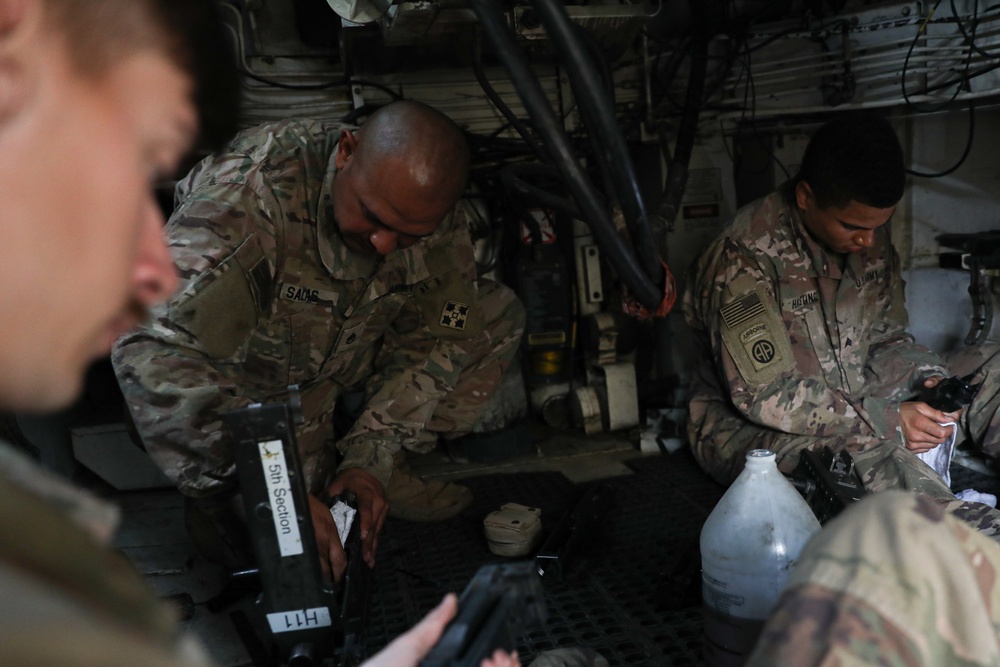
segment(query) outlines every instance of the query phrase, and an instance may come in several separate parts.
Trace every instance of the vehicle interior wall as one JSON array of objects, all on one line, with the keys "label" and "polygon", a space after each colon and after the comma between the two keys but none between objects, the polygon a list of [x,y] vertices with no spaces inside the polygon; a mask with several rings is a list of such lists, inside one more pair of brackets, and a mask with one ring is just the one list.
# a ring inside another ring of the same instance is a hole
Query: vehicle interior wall
[{"label": "vehicle interior wall", "polygon": [[[981,232],[995,228],[996,160],[989,148],[996,133],[1000,17],[996,9],[972,0],[929,3],[854,1],[721,2],[689,3],[678,0],[640,2],[565,2],[571,17],[597,37],[613,81],[612,95],[641,173],[661,179],[658,186],[644,188],[651,209],[661,202],[688,100],[697,41],[704,40],[708,57],[684,197],[687,208],[663,226],[661,253],[680,282],[688,262],[735,209],[793,174],[809,133],[825,119],[845,109],[871,108],[888,114],[900,132],[912,171],[937,177],[914,176],[893,220],[893,234],[904,265],[915,337],[942,352],[963,344],[972,310],[966,271],[939,268],[940,234]],[[370,3],[377,20],[354,24],[335,0],[294,1],[226,2],[245,71],[246,125],[289,115],[362,120],[366,105],[379,105],[397,96],[425,101],[441,108],[477,138],[494,135],[516,143],[520,138],[486,95],[476,71],[477,57],[489,84],[514,115],[531,124],[515,84],[480,29],[471,3],[461,1]],[[586,132],[565,70],[527,2],[502,3],[513,30],[529,55],[545,94],[569,131]],[[658,331],[661,372],[684,374],[691,356],[676,312]],[[481,174],[504,159],[531,160],[531,156],[482,152]]]},{"label": "vehicle interior wall", "polygon": [[[647,213],[645,223],[681,291],[689,263],[737,209],[793,175],[811,132],[823,121],[848,109],[870,109],[887,114],[897,129],[913,173],[891,226],[903,262],[913,335],[943,353],[965,344],[976,312],[984,318],[974,333],[983,342],[997,336],[987,312],[995,300],[990,267],[980,272],[980,304],[968,293],[973,273],[961,266],[961,252],[940,243],[941,234],[991,233],[997,226],[998,161],[992,149],[1000,129],[1000,9],[975,0],[916,2],[862,0],[574,0],[559,3],[589,45],[591,78],[584,87],[599,90],[613,109]],[[513,270],[499,261],[513,239],[532,241],[520,211],[510,209],[511,193],[499,175],[504,168],[540,165],[537,145],[550,142],[525,100],[523,85],[484,28],[477,0],[293,0],[219,0],[242,71],[243,127],[294,116],[360,123],[376,107],[399,97],[426,102],[444,111],[466,131],[475,157],[468,200],[476,214],[474,232],[482,271],[513,284]],[[620,314],[620,272],[586,224],[559,216],[558,252],[574,282],[573,323],[566,328],[574,347],[596,315],[612,317],[619,355],[635,367],[639,401],[681,407],[695,354],[678,305],[663,319],[638,323]],[[557,48],[536,14],[541,0],[507,0],[493,4],[528,63],[532,77],[598,192],[607,196],[607,215],[624,217],[597,166],[600,157],[572,79],[577,65]],[[117,419],[113,381],[105,372],[89,385],[90,395],[72,412],[71,423],[83,412],[92,420]],[[550,384],[565,394],[590,380],[585,369]],[[565,183],[547,177],[535,184],[566,196]],[[163,207],[169,214],[174,181],[161,186]],[[957,254],[958,268],[940,268],[942,255]],[[63,448],[66,414],[54,422]],[[588,264],[574,256],[585,248],[598,259]],[[556,423],[568,426],[565,410]],[[587,291],[588,279],[600,289]]]}]

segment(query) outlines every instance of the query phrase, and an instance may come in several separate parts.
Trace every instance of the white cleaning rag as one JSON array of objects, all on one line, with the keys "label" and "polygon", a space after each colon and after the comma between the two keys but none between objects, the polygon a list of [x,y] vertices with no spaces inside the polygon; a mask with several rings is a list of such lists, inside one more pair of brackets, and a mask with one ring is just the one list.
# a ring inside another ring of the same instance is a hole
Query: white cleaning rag
[{"label": "white cleaning rag", "polygon": [[976,502],[988,505],[995,508],[997,504],[997,497],[993,494],[983,493],[970,489],[966,489],[955,494],[958,499],[967,502]]},{"label": "white cleaning rag", "polygon": [[[952,426],[952,431],[947,440],[933,449],[926,452],[917,454],[917,456],[938,473],[949,488],[951,487],[950,467],[953,457],[958,428],[954,421],[941,424],[943,426]],[[961,500],[981,503],[996,507],[997,501],[996,495],[978,492],[973,489],[965,489],[955,495]]]},{"label": "white cleaning rag", "polygon": [[929,466],[936,471],[943,480],[946,485],[950,488],[951,484],[950,471],[958,428],[956,422],[947,422],[940,425],[943,426],[951,426],[952,430],[950,436],[942,443],[933,449],[926,452],[915,454]]}]

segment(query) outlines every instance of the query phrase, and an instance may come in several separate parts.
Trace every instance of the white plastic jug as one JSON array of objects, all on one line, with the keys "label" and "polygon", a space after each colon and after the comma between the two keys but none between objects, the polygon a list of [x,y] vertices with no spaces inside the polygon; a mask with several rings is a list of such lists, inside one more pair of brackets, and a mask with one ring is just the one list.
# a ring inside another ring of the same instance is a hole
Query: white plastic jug
[{"label": "white plastic jug", "polygon": [[799,493],[777,468],[774,451],[759,449],[747,453],[745,468],[723,496],[706,521],[700,536],[703,581],[704,657],[708,667],[744,664],[760,633],[764,622],[772,610],[803,547],[810,537],[821,528],[811,509]]}]

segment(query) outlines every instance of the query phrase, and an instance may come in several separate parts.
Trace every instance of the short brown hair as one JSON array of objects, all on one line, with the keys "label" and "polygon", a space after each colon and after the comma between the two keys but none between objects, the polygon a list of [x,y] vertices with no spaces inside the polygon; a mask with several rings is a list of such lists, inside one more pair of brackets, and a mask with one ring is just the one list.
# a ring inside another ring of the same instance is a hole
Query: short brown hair
[{"label": "short brown hair", "polygon": [[227,36],[215,0],[42,0],[45,21],[65,37],[70,56],[78,71],[85,76],[98,77],[126,57],[142,51],[160,52],[192,78],[195,91],[194,96],[200,119],[200,145],[212,149],[226,141],[236,131],[238,122],[238,84],[236,73],[234,48]]}]

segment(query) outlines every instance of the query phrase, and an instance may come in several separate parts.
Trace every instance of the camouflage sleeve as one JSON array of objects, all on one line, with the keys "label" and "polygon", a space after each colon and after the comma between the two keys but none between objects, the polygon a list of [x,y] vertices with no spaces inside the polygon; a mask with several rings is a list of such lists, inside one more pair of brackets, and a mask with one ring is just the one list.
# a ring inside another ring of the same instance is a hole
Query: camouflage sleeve
[{"label": "camouflage sleeve", "polygon": [[267,286],[272,281],[276,244],[272,213],[276,204],[265,200],[243,183],[216,183],[191,193],[173,215],[167,227],[167,239],[182,282],[175,298],[153,310],[148,324],[120,338],[112,352],[112,361],[133,420],[149,454],[186,495],[205,495],[232,483],[233,460],[229,446],[223,439],[219,413],[251,403],[243,394],[241,366],[247,343],[262,311],[269,307]]},{"label": "camouflage sleeve", "polygon": [[778,278],[772,265],[763,265],[735,242],[725,239],[699,262],[700,275],[690,295],[688,308],[695,327],[701,329],[709,342],[717,371],[729,389],[731,402],[737,411],[752,423],[793,436],[833,437],[851,449],[863,449],[887,438],[902,441],[897,408],[884,402],[874,401],[868,406],[827,382],[809,341],[790,338],[775,291]]},{"label": "camouflage sleeve", "polygon": [[922,385],[922,381],[930,377],[948,375],[943,359],[926,347],[918,344],[907,330],[909,323],[905,302],[905,283],[900,273],[898,255],[893,248],[889,270],[890,292],[887,313],[873,322],[869,358],[865,372],[867,383],[874,398],[887,400],[895,404],[899,401],[908,399],[918,392]]},{"label": "camouflage sleeve", "polygon": [[[426,262],[433,275],[412,294],[386,333],[382,348],[375,361],[375,372],[366,382],[367,404],[352,429],[337,445],[344,457],[338,469],[361,466],[386,485],[391,474],[392,454],[404,446],[412,448],[426,436],[426,429],[438,405],[455,386],[462,371],[477,355],[472,343],[484,329],[484,318],[478,298],[475,263],[467,225],[456,224],[451,232],[427,253]],[[460,318],[449,315],[453,312],[462,312]]]},{"label": "camouflage sleeve", "polygon": [[804,667],[822,665],[897,665],[904,667],[935,665],[959,665],[970,667],[1000,664],[1000,589],[997,585],[1000,551],[995,541],[945,511],[944,505],[923,496],[896,490],[867,496],[829,524],[806,545],[772,614],[767,620],[759,640],[747,664],[751,667]]}]

